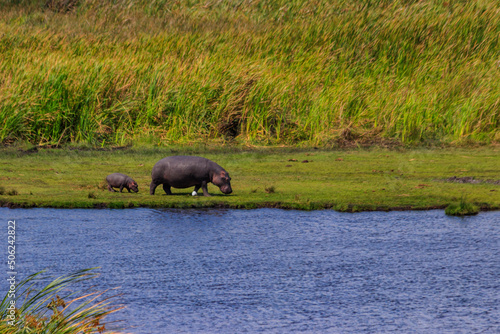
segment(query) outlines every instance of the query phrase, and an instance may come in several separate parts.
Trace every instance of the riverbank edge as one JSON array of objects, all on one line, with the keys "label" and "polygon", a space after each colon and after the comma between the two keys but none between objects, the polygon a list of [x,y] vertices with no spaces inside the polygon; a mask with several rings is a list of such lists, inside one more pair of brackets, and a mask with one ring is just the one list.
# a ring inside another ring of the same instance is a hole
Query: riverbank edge
[{"label": "riverbank edge", "polygon": [[[356,212],[375,212],[406,211],[444,210],[449,205],[413,206],[377,206],[353,204],[345,205],[338,205],[334,203],[311,203],[307,204],[301,203],[268,202],[258,203],[249,203],[231,204],[223,202],[195,203],[189,202],[166,203],[167,205],[146,204],[134,202],[123,203],[101,202],[76,203],[70,202],[55,203],[48,204],[42,203],[38,204],[34,202],[21,202],[9,201],[0,199],[0,207],[6,207],[10,209],[43,208],[66,209],[121,209],[144,208],[159,209],[157,208],[172,209],[234,209],[247,210],[267,208],[273,209],[292,210],[310,211],[317,210],[333,210],[339,212],[355,213]],[[500,206],[483,203],[478,206],[481,212],[492,211],[500,211]]]}]

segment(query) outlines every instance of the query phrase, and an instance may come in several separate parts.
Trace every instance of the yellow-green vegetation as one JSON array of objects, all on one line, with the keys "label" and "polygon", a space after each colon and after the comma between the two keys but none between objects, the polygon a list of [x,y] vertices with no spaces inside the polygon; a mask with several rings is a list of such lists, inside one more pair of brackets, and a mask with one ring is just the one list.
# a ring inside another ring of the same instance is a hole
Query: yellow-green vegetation
[{"label": "yellow-green vegetation", "polygon": [[[466,195],[467,201],[483,210],[500,209],[500,154],[498,147],[468,149],[400,150],[373,149],[369,150],[339,150],[268,148],[247,150],[233,147],[221,148],[200,147],[172,149],[140,147],[116,150],[42,149],[28,151],[11,148],[0,151],[0,183],[4,189],[0,197],[0,204],[25,207],[97,208],[160,207],[176,207],[180,208],[203,207],[251,208],[268,207],[303,209],[315,209],[330,208],[341,211],[444,208]],[[208,189],[213,197],[191,196],[192,189],[172,189],[174,195],[168,197],[159,186],[154,196],[148,195],[152,168],[157,161],[166,156],[182,154],[202,155],[218,163],[231,174],[233,194],[223,195],[215,185],[209,184]],[[115,172],[123,173],[132,177],[139,184],[139,193],[117,192],[113,193],[106,190],[105,176]],[[474,183],[459,183],[465,177],[474,177]],[[18,195],[9,195],[13,189]]]},{"label": "yellow-green vegetation", "polygon": [[28,141],[35,144],[55,144],[67,142],[84,142],[92,145],[159,144],[232,141],[238,143],[338,146],[348,143],[490,143],[499,141],[500,71],[500,2],[484,0],[462,1],[426,0],[420,1],[352,0],[224,0],[220,1],[188,0],[11,0],[0,2],[0,142]]},{"label": "yellow-green vegetation", "polygon": [[[40,272],[32,275],[17,284],[15,293],[8,292],[0,303],[0,333],[7,334],[28,334],[32,333],[41,334],[77,334],[118,333],[107,329],[104,321],[106,316],[123,308],[118,306],[112,306],[112,297],[102,297],[105,292],[84,291],[74,292],[67,288],[80,282],[94,278],[98,275],[90,270],[86,269],[64,276],[58,277],[47,283],[47,278]],[[44,283],[42,287],[36,286]]]}]

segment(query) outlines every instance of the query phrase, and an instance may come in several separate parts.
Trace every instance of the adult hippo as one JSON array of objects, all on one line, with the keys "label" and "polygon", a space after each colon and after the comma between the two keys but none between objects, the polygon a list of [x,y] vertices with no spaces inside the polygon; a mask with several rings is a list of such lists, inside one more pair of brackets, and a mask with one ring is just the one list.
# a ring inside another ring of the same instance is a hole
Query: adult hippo
[{"label": "adult hippo", "polygon": [[211,196],[208,192],[207,187],[207,183],[211,182],[220,188],[221,192],[228,194],[232,193],[229,174],[220,166],[216,163],[206,158],[195,156],[171,156],[159,160],[152,169],[152,181],[150,187],[150,194],[154,195],[157,186],[163,183],[163,189],[167,195],[172,195],[170,187],[179,188],[185,188],[195,186],[193,195],[196,195],[197,191],[202,188],[204,196]]}]

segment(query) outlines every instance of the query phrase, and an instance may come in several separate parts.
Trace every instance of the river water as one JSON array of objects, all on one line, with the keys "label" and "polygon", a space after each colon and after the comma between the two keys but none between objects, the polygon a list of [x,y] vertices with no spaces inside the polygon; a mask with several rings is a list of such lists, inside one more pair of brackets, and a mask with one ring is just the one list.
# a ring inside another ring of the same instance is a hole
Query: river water
[{"label": "river water", "polygon": [[343,213],[328,210],[307,212],[270,209],[246,210],[178,210],[136,209],[117,210],[63,209],[0,209],[5,232],[8,219],[16,219],[17,272],[27,275],[45,269],[52,275],[67,274],[83,268],[100,267],[101,276],[93,281],[99,289],[119,287],[120,299],[127,307],[110,318],[124,320],[121,326],[131,333],[234,333],[247,332],[284,333],[301,332],[324,333],[500,333],[500,212],[489,212],[466,218],[447,217],[443,211]]}]

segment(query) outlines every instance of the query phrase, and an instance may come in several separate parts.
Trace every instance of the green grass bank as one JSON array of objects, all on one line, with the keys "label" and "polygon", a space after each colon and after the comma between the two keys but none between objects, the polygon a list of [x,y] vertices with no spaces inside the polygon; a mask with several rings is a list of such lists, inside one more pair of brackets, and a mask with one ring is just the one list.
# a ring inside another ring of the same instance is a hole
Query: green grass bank
[{"label": "green grass bank", "polygon": [[0,2],[0,143],[27,141],[33,144],[87,143],[93,146],[124,145],[166,145],[198,142],[335,147],[362,144],[399,144],[445,143],[456,145],[499,142],[500,98],[500,3],[496,1],[477,1],[293,0],[218,1],[112,0],[12,0]]},{"label": "green grass bank", "polygon": [[[265,207],[308,210],[329,208],[341,211],[400,210],[442,208],[459,201],[470,203],[483,210],[500,210],[500,156],[498,147],[469,149],[391,150],[377,148],[369,150],[338,150],[273,148],[247,149],[231,147],[224,151],[220,148],[200,147],[172,149],[140,147],[116,150],[41,149],[35,150],[4,149],[0,151],[0,205],[14,207],[99,208],[155,207],[170,208],[198,208],[209,207],[242,208],[247,209]],[[173,189],[174,196],[167,196],[159,186],[154,196],[149,195],[150,174],[154,164],[163,157],[177,154],[202,155],[218,163],[228,171],[232,178],[233,195],[224,195],[211,183],[208,188],[213,197],[191,196],[192,189]],[[106,189],[105,176],[115,172],[126,173],[139,183],[139,193],[111,193]]]}]

